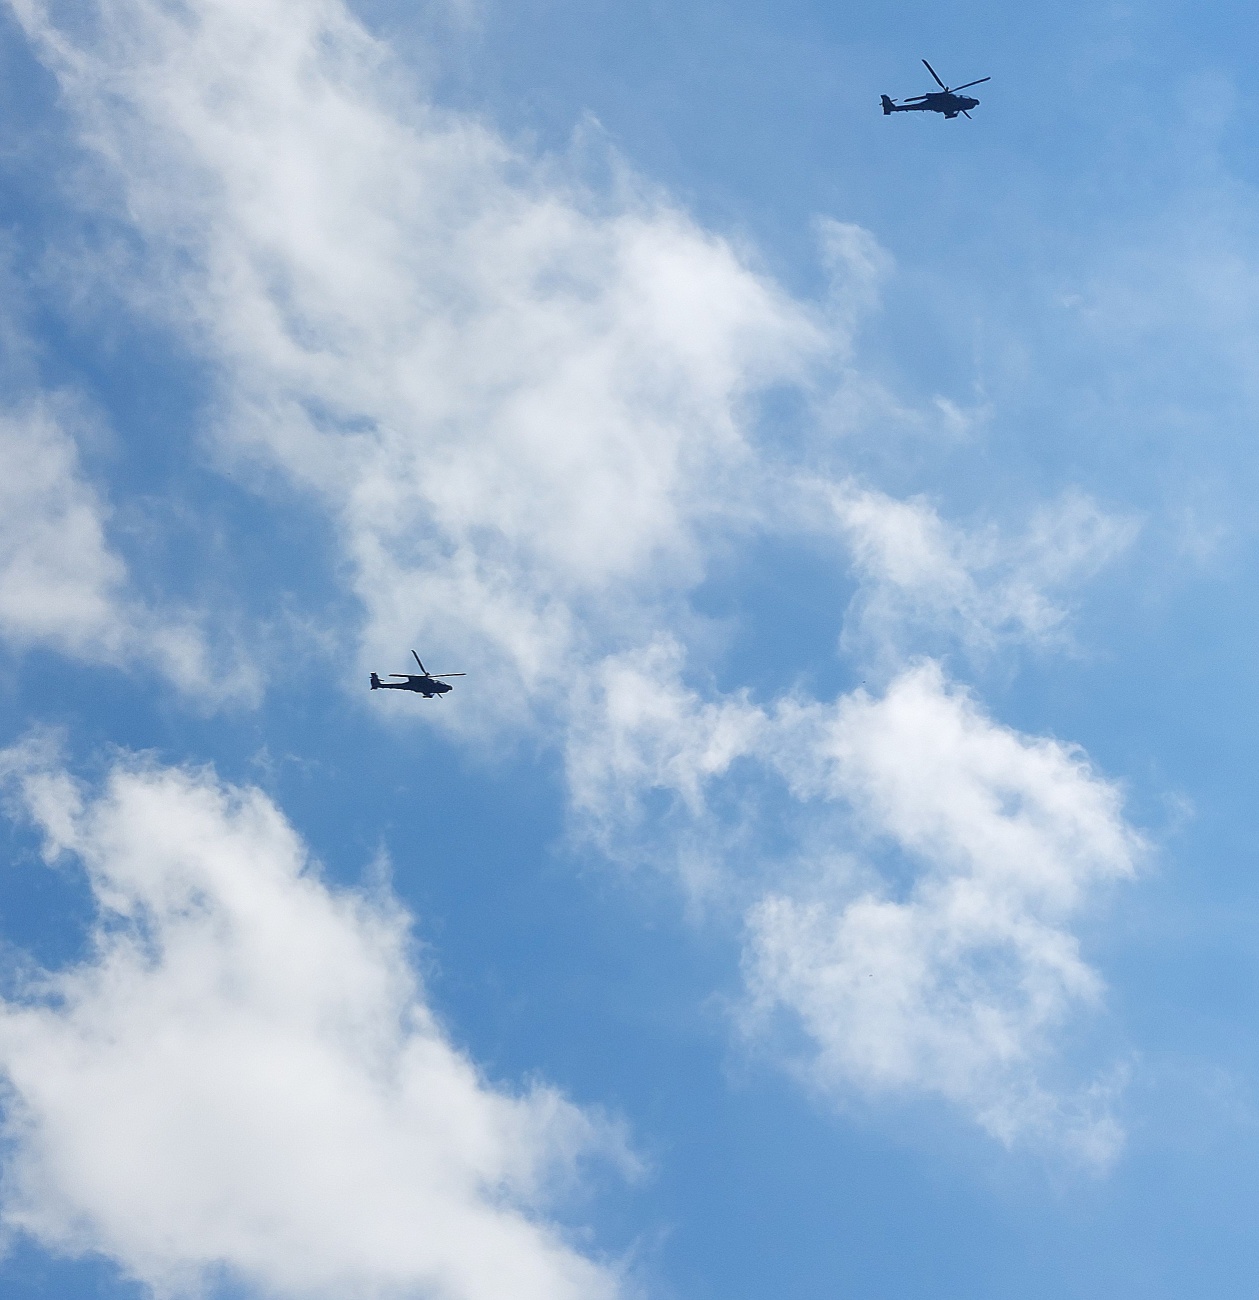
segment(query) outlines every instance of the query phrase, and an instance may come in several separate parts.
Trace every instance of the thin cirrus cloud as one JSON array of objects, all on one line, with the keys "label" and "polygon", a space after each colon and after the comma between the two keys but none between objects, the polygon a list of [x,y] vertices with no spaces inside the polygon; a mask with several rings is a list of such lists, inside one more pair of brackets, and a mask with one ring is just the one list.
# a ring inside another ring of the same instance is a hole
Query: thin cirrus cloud
[{"label": "thin cirrus cloud", "polygon": [[[1105,1168],[1123,1145],[1112,1088],[1098,1080],[1054,1085],[1056,1035],[1080,1015],[1097,1011],[1105,987],[1082,953],[1071,925],[1113,886],[1134,877],[1147,847],[1123,816],[1121,791],[1098,774],[1079,750],[1002,727],[931,660],[901,671],[880,698],[860,690],[829,704],[789,696],[764,709],[744,695],[714,704],[668,677],[678,653],[659,646],[650,661],[608,663],[587,734],[575,737],[569,759],[577,811],[601,844],[667,857],[701,902],[737,900],[745,925],[743,1027],[759,1037],[785,1016],[804,1032],[810,1048],[790,1055],[790,1067],[839,1105],[859,1096],[930,1096],[952,1102],[1001,1142],[1064,1150],[1087,1165]],[[768,852],[758,809],[771,783],[780,783],[794,810],[795,839]],[[670,796],[681,813],[663,839],[646,828],[662,816],[645,798],[652,793]]]},{"label": "thin cirrus cloud", "polygon": [[[624,171],[605,193],[578,184],[559,161],[525,157],[480,122],[416,101],[382,46],[337,2],[203,0],[183,11],[141,0],[92,6],[93,24],[64,28],[35,0],[14,5],[101,161],[99,198],[145,242],[117,290],[175,323],[218,372],[217,454],[265,462],[312,495],[334,521],[362,613],[362,661],[413,643],[438,644],[490,687],[433,722],[483,737],[542,723],[565,755],[575,817],[615,856],[650,855],[745,919],[749,1006],[786,1006],[809,1034],[826,1087],[945,1096],[1006,1142],[1039,1133],[1104,1158],[1118,1140],[1105,1108],[1079,1117],[1041,1079],[1059,1028],[1098,1000],[1101,983],[1077,952],[1071,927],[1104,882],[1130,876],[1138,852],[1113,788],[1070,750],[1007,730],[919,653],[942,628],[971,648],[1061,640],[1066,606],[1054,595],[1121,550],[1132,527],[1071,496],[1014,540],[952,529],[925,505],[839,482],[819,524],[817,466],[781,463],[756,437],[755,399],[776,384],[800,386],[822,410],[876,419],[883,396],[854,372],[853,322],[874,303],[888,261],[865,231],[824,221],[820,239],[837,287],[832,303],[793,300],[734,248]],[[687,594],[702,577],[713,540],[757,530],[793,537],[820,528],[863,585],[848,631],[879,648],[888,692],[818,702],[790,692],[764,705],[693,685]],[[857,976],[846,951],[900,933],[917,973],[894,968],[891,939],[879,957],[883,995],[900,980],[895,1010],[848,986]],[[910,746],[905,773],[935,761],[956,806],[887,765],[891,733]],[[836,1045],[882,1025],[893,1034],[892,1065]],[[896,895],[887,847],[902,855],[912,883]],[[662,791],[673,807],[653,828],[643,808]],[[966,904],[992,912],[987,928],[965,917]],[[857,857],[863,866],[842,880],[833,865]],[[820,833],[841,837],[830,857],[816,845]],[[741,782],[758,797],[721,799]]]},{"label": "thin cirrus cloud", "polygon": [[1003,537],[991,528],[971,533],[950,524],[923,498],[900,500],[852,482],[820,485],[833,515],[833,525],[847,542],[859,588],[844,627],[844,647],[856,656],[887,667],[903,661],[907,651],[929,639],[945,637],[972,655],[985,656],[1014,641],[1063,648],[1070,645],[1069,608],[1064,597],[1130,546],[1138,531],[1137,519],[1108,514],[1078,490],[1035,512],[1022,537]]},{"label": "thin cirrus cloud", "polygon": [[64,771],[46,745],[35,741],[0,753],[0,767],[21,811],[40,831],[45,859],[81,863],[91,885],[97,913],[86,961],[57,973],[29,975],[0,1004],[0,1065],[8,1081],[1,1200],[5,1222],[58,1252],[103,1254],[158,1294],[185,1294],[224,1280],[276,1298],[429,1294],[447,1300],[609,1300],[622,1291],[616,1270],[576,1251],[546,1214],[588,1155],[603,1155],[634,1171],[619,1127],[538,1084],[519,1094],[489,1085],[449,1040],[426,1003],[408,955],[408,918],[390,895],[336,890],[322,882],[295,830],[260,791],[225,786],[209,772],[159,767],[122,757],[97,789],[86,789]]},{"label": "thin cirrus cloud", "polygon": [[257,680],[248,664],[225,668],[214,660],[199,622],[190,612],[155,607],[136,596],[128,567],[108,538],[109,508],[82,468],[74,432],[76,413],[70,400],[45,397],[0,413],[0,455],[5,471],[0,480],[0,638],[14,650],[46,648],[83,663],[155,668],[182,690],[215,700],[257,697]]}]

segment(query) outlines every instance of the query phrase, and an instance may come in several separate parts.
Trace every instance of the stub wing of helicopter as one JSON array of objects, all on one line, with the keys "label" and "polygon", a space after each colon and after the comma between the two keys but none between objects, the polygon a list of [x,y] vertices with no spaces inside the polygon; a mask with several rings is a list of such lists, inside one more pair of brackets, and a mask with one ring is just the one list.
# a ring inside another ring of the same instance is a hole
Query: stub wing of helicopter
[{"label": "stub wing of helicopter", "polygon": [[955,118],[959,113],[970,119],[969,109],[977,107],[980,102],[974,97],[963,95],[959,92],[991,80],[986,77],[955,87],[949,87],[941,79],[927,60],[923,59],[923,64],[941,89],[925,94],[907,98],[898,103],[886,95],[881,96],[882,111],[885,116],[895,112],[939,112],[947,119]]},{"label": "stub wing of helicopter", "polygon": [[426,698],[439,698],[453,688],[443,679],[465,676],[465,673],[431,674],[424,667],[417,653],[413,649],[412,653],[421,671],[419,675],[411,674],[391,673],[386,676],[400,680],[389,682],[382,681],[376,672],[370,674],[370,685],[372,690],[382,689],[403,690],[421,694]]}]

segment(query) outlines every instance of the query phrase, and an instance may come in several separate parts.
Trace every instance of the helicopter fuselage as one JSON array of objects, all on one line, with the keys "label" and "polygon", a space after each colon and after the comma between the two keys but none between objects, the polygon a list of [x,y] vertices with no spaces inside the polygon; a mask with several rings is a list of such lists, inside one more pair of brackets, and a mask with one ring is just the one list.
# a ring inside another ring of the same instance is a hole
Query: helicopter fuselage
[{"label": "helicopter fuselage", "polygon": [[886,96],[881,97],[884,116],[895,112],[938,112],[951,119],[978,106],[979,101],[972,97],[946,92],[935,92],[922,97],[922,102],[898,104]]},{"label": "helicopter fuselage", "polygon": [[384,682],[373,672],[371,682],[371,689],[392,689],[410,691],[421,694],[426,698],[447,693],[453,689],[450,684],[435,680],[427,676],[407,676],[404,680],[396,682]]}]

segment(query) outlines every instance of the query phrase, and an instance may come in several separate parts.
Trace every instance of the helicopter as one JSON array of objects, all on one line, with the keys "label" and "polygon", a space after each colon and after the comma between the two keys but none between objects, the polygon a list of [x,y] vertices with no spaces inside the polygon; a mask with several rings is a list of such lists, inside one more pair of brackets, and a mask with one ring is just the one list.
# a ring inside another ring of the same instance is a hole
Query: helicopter
[{"label": "helicopter", "polygon": [[407,690],[422,694],[426,699],[439,698],[453,689],[451,685],[439,679],[467,675],[463,673],[439,674],[430,674],[424,667],[417,653],[413,649],[412,653],[420,669],[421,675],[397,674],[387,674],[387,676],[405,679],[397,682],[382,682],[376,672],[370,673],[370,685],[372,690],[383,689]]},{"label": "helicopter", "polygon": [[968,110],[978,106],[979,101],[975,98],[961,95],[956,92],[985,82],[991,78],[987,77],[953,88],[947,87],[924,57],[923,63],[941,89],[921,96],[912,97],[898,104],[885,94],[880,97],[884,116],[894,112],[917,111],[932,111],[941,113],[948,119],[954,118],[960,113],[970,119],[970,114]]}]

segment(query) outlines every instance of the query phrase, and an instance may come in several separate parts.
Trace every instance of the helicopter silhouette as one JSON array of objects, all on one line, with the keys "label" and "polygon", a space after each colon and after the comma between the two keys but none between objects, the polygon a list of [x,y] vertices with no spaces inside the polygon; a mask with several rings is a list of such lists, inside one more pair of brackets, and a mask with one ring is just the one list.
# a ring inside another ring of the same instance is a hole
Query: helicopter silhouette
[{"label": "helicopter silhouette", "polygon": [[972,97],[961,95],[957,92],[985,82],[991,78],[987,77],[953,88],[947,87],[924,57],[923,63],[941,89],[924,95],[909,98],[898,104],[886,95],[881,95],[882,113],[888,115],[894,112],[930,111],[942,113],[948,119],[954,118],[960,113],[970,119],[970,114],[968,110],[978,106],[979,101]]},{"label": "helicopter silhouette", "polygon": [[426,699],[439,698],[453,689],[451,685],[439,679],[467,675],[463,673],[431,675],[424,667],[417,654],[413,649],[412,653],[421,671],[421,675],[397,674],[387,674],[391,677],[405,679],[397,682],[382,682],[376,671],[370,674],[371,689],[393,689],[410,691],[422,694]]}]

